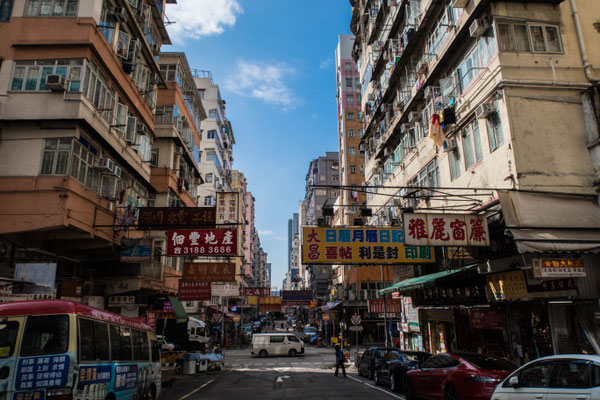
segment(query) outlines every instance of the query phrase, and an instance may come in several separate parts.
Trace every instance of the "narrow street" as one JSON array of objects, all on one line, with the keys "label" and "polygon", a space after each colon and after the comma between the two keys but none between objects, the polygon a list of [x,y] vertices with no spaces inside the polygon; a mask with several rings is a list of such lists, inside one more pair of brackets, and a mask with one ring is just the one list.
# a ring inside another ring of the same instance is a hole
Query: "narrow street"
[{"label": "narrow street", "polygon": [[373,381],[358,376],[353,366],[348,369],[348,378],[344,379],[341,374],[337,377],[334,376],[334,354],[332,349],[307,346],[305,355],[294,358],[286,357],[273,357],[261,358],[252,356],[249,349],[243,350],[225,350],[224,355],[226,367],[225,371],[212,373],[202,373],[187,376],[181,375],[172,387],[163,389],[162,399],[323,399],[405,399],[401,394],[393,393],[386,388],[376,386]]}]

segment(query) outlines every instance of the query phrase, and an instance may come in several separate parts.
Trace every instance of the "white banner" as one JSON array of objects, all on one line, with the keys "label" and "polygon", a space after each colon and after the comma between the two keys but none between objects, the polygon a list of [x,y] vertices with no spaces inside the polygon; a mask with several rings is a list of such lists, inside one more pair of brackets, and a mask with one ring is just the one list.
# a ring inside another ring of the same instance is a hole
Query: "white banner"
[{"label": "white banner", "polygon": [[118,295],[116,296],[110,296],[109,298],[108,305],[109,307],[113,307],[132,306],[136,304],[135,300],[135,296],[129,295]]},{"label": "white banner", "polygon": [[422,246],[489,246],[490,242],[486,215],[464,214],[436,214],[430,213],[414,214],[408,213],[403,215],[405,245]]},{"label": "white banner", "polygon": [[238,284],[223,284],[211,283],[211,297],[240,297],[240,290]]}]

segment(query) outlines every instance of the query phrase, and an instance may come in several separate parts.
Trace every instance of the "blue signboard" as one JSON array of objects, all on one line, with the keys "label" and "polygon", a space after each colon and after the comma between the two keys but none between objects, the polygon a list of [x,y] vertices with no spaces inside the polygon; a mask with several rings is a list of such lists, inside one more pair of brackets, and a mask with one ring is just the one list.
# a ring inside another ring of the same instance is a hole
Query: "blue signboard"
[{"label": "blue signboard", "polygon": [[26,358],[20,358],[17,370],[15,386],[16,390],[43,388],[43,387],[64,386],[67,384],[69,364],[69,356],[63,355],[61,356],[45,356]]},{"label": "blue signboard", "polygon": [[114,385],[115,391],[117,391],[134,388],[137,386],[137,378],[138,366],[134,364],[130,364],[126,365],[115,365],[115,381]]},{"label": "blue signboard", "polygon": [[45,392],[43,391],[30,391],[26,392],[20,392],[14,393],[13,400],[44,400],[45,398]]},{"label": "blue signboard", "polygon": [[152,251],[152,241],[145,239],[139,242],[130,248],[122,250],[121,255],[121,262],[128,262],[137,263],[142,262],[151,261]]},{"label": "blue signboard", "polygon": [[78,386],[82,386],[92,384],[110,382],[111,378],[111,365],[87,365],[83,366],[80,366],[78,375],[79,377]]}]

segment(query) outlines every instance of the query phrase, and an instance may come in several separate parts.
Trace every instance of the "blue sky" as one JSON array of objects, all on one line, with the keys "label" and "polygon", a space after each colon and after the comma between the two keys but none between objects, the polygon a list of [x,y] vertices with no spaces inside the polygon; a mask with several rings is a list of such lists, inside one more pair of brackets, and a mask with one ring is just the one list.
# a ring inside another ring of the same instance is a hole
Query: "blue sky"
[{"label": "blue sky", "polygon": [[296,210],[305,193],[304,181],[309,162],[328,151],[338,151],[337,134],[335,72],[334,56],[339,34],[350,34],[349,27],[351,8],[348,0],[178,0],[179,5],[169,5],[166,10],[168,19],[176,22],[168,27],[174,46],[163,46],[163,51],[184,51],[192,68],[210,70],[227,104],[227,117],[232,122],[236,143],[234,150],[234,168],[244,172],[248,181],[248,188],[256,198],[256,227],[260,234],[261,244],[273,266],[272,285],[279,288],[287,270],[287,221]]}]

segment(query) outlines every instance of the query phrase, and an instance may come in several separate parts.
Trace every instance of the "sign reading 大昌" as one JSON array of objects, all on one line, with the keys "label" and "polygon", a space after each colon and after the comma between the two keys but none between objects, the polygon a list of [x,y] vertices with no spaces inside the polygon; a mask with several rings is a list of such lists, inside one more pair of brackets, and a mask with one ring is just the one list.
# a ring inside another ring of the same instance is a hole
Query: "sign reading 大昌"
[{"label": "sign reading \u5927\u660c", "polygon": [[237,228],[228,228],[226,229],[188,230],[176,230],[168,231],[167,242],[167,256],[211,255],[209,256],[233,255],[237,255]]},{"label": "sign reading \u5927\u660c", "polygon": [[487,219],[485,215],[458,214],[432,214],[428,213],[418,214],[407,213],[403,215],[405,238],[405,243],[418,246],[490,246]]},{"label": "sign reading \u5927\u660c", "polygon": [[343,228],[303,226],[302,263],[307,264],[414,264],[435,262],[435,255],[431,247],[404,246],[405,239],[403,230],[389,227],[347,227]]}]

